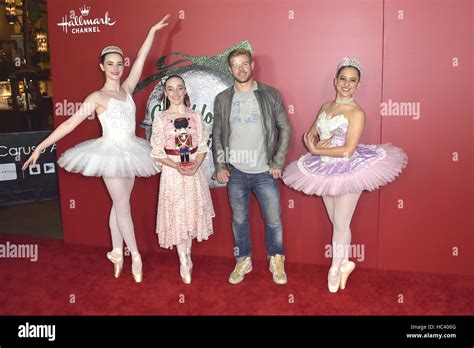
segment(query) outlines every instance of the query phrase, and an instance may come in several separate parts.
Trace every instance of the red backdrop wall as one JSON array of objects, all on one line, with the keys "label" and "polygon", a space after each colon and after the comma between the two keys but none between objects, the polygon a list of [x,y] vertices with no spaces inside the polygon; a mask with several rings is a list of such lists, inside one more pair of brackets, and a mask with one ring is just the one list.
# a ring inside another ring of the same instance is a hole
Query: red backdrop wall
[{"label": "red backdrop wall", "polygon": [[[345,56],[356,57],[364,64],[362,82],[356,98],[366,111],[367,121],[362,143],[390,142],[403,148],[409,155],[408,167],[397,180],[378,191],[362,195],[352,222],[353,242],[364,250],[361,267],[397,270],[474,274],[474,244],[472,214],[473,181],[472,108],[472,2],[468,0],[437,1],[367,0],[319,0],[241,0],[232,2],[213,0],[138,0],[134,1],[90,0],[85,3],[96,17],[108,13],[114,25],[101,28],[97,33],[73,34],[70,27],[67,33],[57,24],[72,10],[78,13],[83,1],[48,0],[48,10],[54,97],[55,103],[80,102],[91,92],[101,88],[104,81],[98,66],[98,54],[105,45],[118,44],[132,61],[150,26],[167,13],[172,14],[171,25],[158,34],[143,73],[143,78],[156,72],[155,63],[158,57],[169,52],[184,52],[197,56],[214,55],[243,40],[251,42],[256,62],[256,79],[277,87],[282,93],[293,128],[293,137],[287,160],[296,160],[305,150],[300,136],[310,127],[321,104],[335,97],[332,81],[337,63]],[[62,216],[65,242],[111,247],[107,216],[111,203],[102,180],[65,172],[61,169],[59,173]],[[331,239],[331,228],[321,198],[306,196],[280,185],[285,244],[288,262],[330,264],[323,252]],[[159,175],[151,178],[137,178],[131,204],[139,248],[167,252],[158,247],[155,226]],[[216,214],[214,221],[215,233],[209,241],[195,245],[193,253],[232,257],[233,246],[230,209],[225,188],[211,190]],[[58,143],[58,154],[82,141],[102,135],[97,117],[87,121]],[[254,257],[264,258],[264,228],[258,204],[252,198],[250,215]],[[419,116],[381,116],[381,105],[388,103],[412,103],[419,106]],[[146,102],[153,87],[150,85],[134,95],[138,121],[144,118]],[[56,112],[56,126],[69,117]],[[145,131],[137,126],[137,135],[144,137]]]}]

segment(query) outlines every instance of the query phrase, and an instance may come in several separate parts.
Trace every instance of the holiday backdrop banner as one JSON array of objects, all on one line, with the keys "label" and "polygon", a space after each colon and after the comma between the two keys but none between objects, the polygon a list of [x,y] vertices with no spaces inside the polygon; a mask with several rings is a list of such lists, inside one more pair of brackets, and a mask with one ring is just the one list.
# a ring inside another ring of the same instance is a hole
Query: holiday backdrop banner
[{"label": "holiday backdrop banner", "polygon": [[[137,107],[137,135],[146,138],[152,120],[160,109],[157,97],[161,90],[161,79],[174,72],[181,73],[189,84],[192,106],[199,111],[208,127],[212,124],[214,95],[232,83],[225,66],[225,55],[232,47],[247,47],[253,51],[255,62],[255,79],[280,89],[293,129],[293,136],[286,162],[294,160],[305,152],[301,137],[310,127],[322,103],[334,98],[333,80],[338,62],[345,56],[356,57],[363,63],[364,69],[356,99],[366,112],[366,124],[361,143],[392,143],[404,149],[409,157],[408,166],[398,179],[379,190],[362,194],[352,221],[352,255],[361,267],[381,269],[466,274],[474,274],[473,202],[472,89],[472,1],[372,0],[248,0],[230,1],[208,0],[138,0],[133,2],[122,0],[68,1],[48,0],[48,10],[56,125],[66,120],[89,93],[102,87],[104,81],[99,66],[99,54],[103,47],[114,44],[123,48],[127,73],[149,28],[167,13],[171,14],[170,25],[158,33],[146,63],[140,83],[133,96]],[[101,179],[72,174],[59,169],[61,207],[65,242],[110,247],[108,220],[111,202]],[[321,199],[294,191],[280,184],[284,240],[288,261],[329,265],[328,246],[331,242],[331,226]],[[137,178],[130,202],[139,248],[163,252],[158,246],[155,225],[159,180],[158,175],[151,178]],[[196,254],[234,257],[230,207],[225,188],[215,185],[211,191],[216,214],[214,221],[215,233],[210,239],[193,247]],[[96,114],[92,116],[57,144],[58,155],[75,144],[102,135]],[[249,208],[254,258],[265,258],[264,227],[257,201],[253,197]],[[212,165],[210,155],[206,165],[208,178]]]}]

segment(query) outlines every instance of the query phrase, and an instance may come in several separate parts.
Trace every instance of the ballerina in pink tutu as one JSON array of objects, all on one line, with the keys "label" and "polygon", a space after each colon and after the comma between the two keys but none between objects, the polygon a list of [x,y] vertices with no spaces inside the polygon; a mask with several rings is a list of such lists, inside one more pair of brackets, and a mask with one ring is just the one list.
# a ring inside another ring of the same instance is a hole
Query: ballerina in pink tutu
[{"label": "ballerina in pink tutu", "polygon": [[360,62],[352,58],[344,58],[339,65],[334,82],[336,89],[336,100],[323,104],[309,132],[304,135],[304,142],[309,152],[290,164],[283,174],[283,183],[306,194],[322,196],[326,208],[333,227],[332,250],[332,263],[328,273],[328,287],[330,292],[337,292],[339,288],[344,289],[350,274],[355,268],[355,263],[349,260],[349,254],[351,238],[350,223],[360,195],[365,190],[372,191],[394,180],[407,165],[407,156],[401,149],[390,144],[374,145],[359,144],[365,122],[365,113],[353,98],[359,85],[362,69]]}]

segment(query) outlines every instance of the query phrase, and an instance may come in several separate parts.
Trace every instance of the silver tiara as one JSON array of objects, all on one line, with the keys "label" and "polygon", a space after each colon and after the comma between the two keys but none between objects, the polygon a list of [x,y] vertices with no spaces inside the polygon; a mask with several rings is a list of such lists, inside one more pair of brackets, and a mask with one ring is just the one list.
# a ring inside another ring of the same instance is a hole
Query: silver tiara
[{"label": "silver tiara", "polygon": [[119,47],[115,46],[107,46],[102,50],[101,55],[102,56],[106,54],[113,53],[117,53],[123,56],[123,52],[122,51]]},{"label": "silver tiara", "polygon": [[360,62],[357,59],[353,58],[344,57],[340,63],[339,63],[338,67],[337,71],[338,70],[343,67],[354,67],[358,69],[361,74],[362,72],[362,66]]}]

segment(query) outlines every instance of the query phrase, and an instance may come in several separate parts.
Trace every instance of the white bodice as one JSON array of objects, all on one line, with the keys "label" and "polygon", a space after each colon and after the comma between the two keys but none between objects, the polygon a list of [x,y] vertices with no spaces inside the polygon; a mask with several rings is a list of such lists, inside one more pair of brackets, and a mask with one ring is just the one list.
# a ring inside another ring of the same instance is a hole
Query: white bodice
[{"label": "white bodice", "polygon": [[136,108],[132,97],[127,93],[126,101],[122,101],[110,97],[106,111],[97,116],[101,124],[103,137],[106,138],[116,140],[135,136],[135,131],[136,123],[135,114]]},{"label": "white bodice", "polygon": [[324,110],[319,116],[317,122],[317,127],[318,133],[320,140],[324,140],[329,138],[334,135],[335,136],[333,139],[332,144],[335,143],[335,138],[339,138],[336,146],[340,146],[345,143],[340,144],[340,139],[345,141],[345,137],[347,130],[349,122],[344,116],[343,114],[336,115],[330,118],[327,117],[327,116]]},{"label": "white bodice", "polygon": [[[345,142],[345,137],[348,129],[349,121],[345,118],[343,114],[336,115],[332,117],[328,118],[324,110],[319,116],[316,124],[320,141],[321,140],[325,140],[331,138],[331,136],[335,136],[331,139],[330,147],[344,146]],[[346,160],[344,158],[340,158],[327,156],[321,156],[321,161],[328,163],[336,161]]]}]

